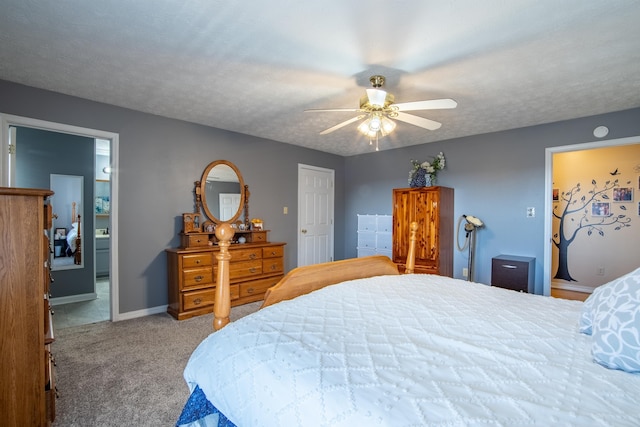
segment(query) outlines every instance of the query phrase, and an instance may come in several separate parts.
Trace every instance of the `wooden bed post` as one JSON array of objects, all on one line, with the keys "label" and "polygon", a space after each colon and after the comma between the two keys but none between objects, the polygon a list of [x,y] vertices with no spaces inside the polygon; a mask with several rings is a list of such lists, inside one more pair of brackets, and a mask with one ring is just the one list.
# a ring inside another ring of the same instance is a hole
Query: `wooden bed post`
[{"label": "wooden bed post", "polygon": [[415,266],[415,255],[416,239],[417,241],[416,235],[418,228],[418,223],[414,221],[410,224],[409,248],[406,263],[405,274],[413,274]]},{"label": "wooden bed post", "polygon": [[77,215],[77,228],[76,247],[76,251],[74,255],[74,264],[79,265],[83,264],[82,263],[81,238],[82,240],[81,231],[81,215]]},{"label": "wooden bed post", "polygon": [[216,331],[219,330],[229,323],[230,307],[229,269],[229,261],[231,258],[229,251],[230,242],[236,232],[229,223],[224,223],[217,226],[215,232],[220,250],[216,255],[218,262],[218,267],[214,306],[214,315],[213,326]]}]

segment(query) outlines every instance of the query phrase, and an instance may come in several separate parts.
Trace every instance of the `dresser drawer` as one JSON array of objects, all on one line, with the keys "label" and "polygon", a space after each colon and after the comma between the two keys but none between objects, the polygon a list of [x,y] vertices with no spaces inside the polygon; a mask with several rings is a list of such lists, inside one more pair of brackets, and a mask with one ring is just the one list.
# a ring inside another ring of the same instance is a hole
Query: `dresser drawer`
[{"label": "dresser drawer", "polygon": [[215,296],[215,288],[196,291],[192,291],[183,293],[183,305],[182,309],[185,311],[212,305],[214,304]]},{"label": "dresser drawer", "polygon": [[182,255],[182,265],[184,269],[201,267],[212,266],[212,254],[208,252],[205,253],[201,253],[188,255]]},{"label": "dresser drawer", "polygon": [[211,266],[206,268],[183,270],[183,286],[184,288],[196,286],[203,286],[213,284],[213,270]]},{"label": "dresser drawer", "polygon": [[258,275],[262,274],[262,260],[260,259],[250,261],[232,262],[230,264],[229,272],[230,280]]},{"label": "dresser drawer", "polygon": [[262,264],[262,272],[265,274],[274,273],[283,271],[283,258],[266,258],[268,259],[263,259]]},{"label": "dresser drawer", "polygon": [[257,232],[253,231],[251,236],[253,244],[254,243],[263,243],[267,242],[267,231]]},{"label": "dresser drawer", "polygon": [[208,247],[209,246],[208,234],[183,234],[181,237],[183,247],[188,248]]},{"label": "dresser drawer", "polygon": [[284,253],[284,247],[282,246],[276,246],[272,247],[266,247],[262,249],[262,257],[264,258],[268,258],[283,257]]},{"label": "dresser drawer", "polygon": [[232,264],[238,261],[244,261],[260,259],[262,258],[262,248],[251,248],[247,249],[236,250],[230,251],[231,255],[231,260]]},{"label": "dresser drawer", "polygon": [[242,298],[251,296],[256,295],[263,295],[267,289],[279,282],[282,276],[277,276],[271,278],[256,280],[249,282],[240,284],[240,297]]},{"label": "dresser drawer", "polygon": [[535,258],[509,255],[500,255],[492,259],[492,269],[491,282],[492,286],[496,286],[517,291],[524,292],[534,293],[535,284],[534,280]]},{"label": "dresser drawer", "polygon": [[231,301],[236,300],[240,298],[240,286],[236,284],[237,285],[230,285],[229,287],[230,293],[230,297]]}]

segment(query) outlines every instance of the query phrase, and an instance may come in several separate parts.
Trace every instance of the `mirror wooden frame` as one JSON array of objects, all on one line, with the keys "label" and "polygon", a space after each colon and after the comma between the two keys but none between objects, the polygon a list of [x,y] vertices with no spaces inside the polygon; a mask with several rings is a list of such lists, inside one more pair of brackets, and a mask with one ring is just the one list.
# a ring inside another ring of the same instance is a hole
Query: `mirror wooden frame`
[{"label": "mirror wooden frame", "polygon": [[[207,217],[213,222],[217,224],[236,222],[240,216],[246,210],[246,199],[247,201],[246,187],[241,173],[235,164],[226,160],[216,160],[208,165],[203,172],[200,182],[196,182],[196,201],[198,212],[199,210],[199,205],[202,204],[202,208]],[[225,165],[231,168],[235,173],[238,178],[240,189],[240,202],[238,208],[233,217],[227,220],[223,221],[211,212],[207,203],[206,196],[206,192],[207,178],[210,172],[218,165]]]}]

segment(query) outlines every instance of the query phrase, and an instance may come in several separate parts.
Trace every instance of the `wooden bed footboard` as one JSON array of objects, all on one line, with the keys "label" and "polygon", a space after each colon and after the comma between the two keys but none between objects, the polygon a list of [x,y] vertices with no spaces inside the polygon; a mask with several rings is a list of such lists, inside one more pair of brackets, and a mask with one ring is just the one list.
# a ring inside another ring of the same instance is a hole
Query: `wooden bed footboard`
[{"label": "wooden bed footboard", "polygon": [[[267,290],[263,304],[261,308],[311,292],[344,281],[383,275],[399,275],[398,268],[388,257],[380,255],[367,256],[369,257],[355,258],[312,265],[295,268],[285,275],[278,283]],[[213,327],[217,331],[229,323],[230,305],[229,274],[229,261],[231,257],[228,249],[235,230],[228,224],[224,223],[217,227],[216,234],[220,251],[216,256],[218,261],[218,270],[215,294]],[[413,273],[415,262],[416,233],[418,228],[417,222],[412,222],[410,228],[409,248],[407,257],[405,274]]]},{"label": "wooden bed footboard", "polygon": [[384,275],[398,275],[398,267],[388,257],[380,255],[370,256],[304,266],[293,269],[282,279],[278,283],[267,290],[263,304],[261,308],[317,290],[327,286],[349,280]]}]

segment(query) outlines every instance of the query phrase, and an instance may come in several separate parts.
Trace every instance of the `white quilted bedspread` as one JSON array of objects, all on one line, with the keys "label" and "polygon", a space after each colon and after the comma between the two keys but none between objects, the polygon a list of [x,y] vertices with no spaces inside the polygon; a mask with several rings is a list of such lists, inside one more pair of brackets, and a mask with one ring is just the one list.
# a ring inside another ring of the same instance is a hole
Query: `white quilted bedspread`
[{"label": "white quilted bedspread", "polygon": [[192,390],[197,382],[209,400],[238,427],[261,426],[523,426],[640,426],[640,376],[605,368],[593,362],[590,353],[591,338],[577,332],[581,303],[521,293],[438,276],[422,275],[401,275],[350,281],[265,308],[233,323],[208,337],[194,352],[183,374]]}]

